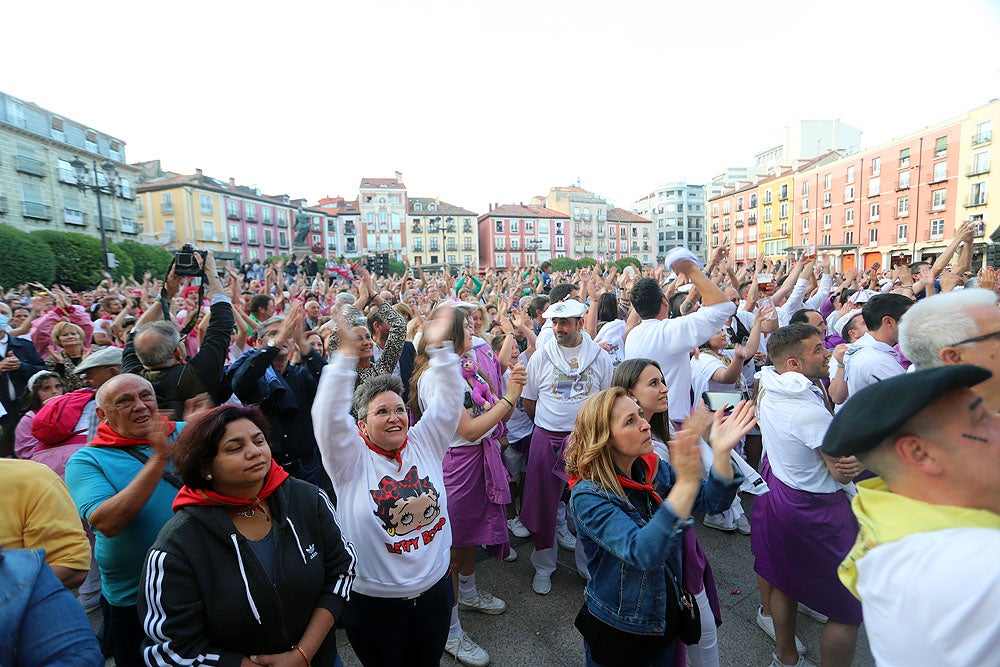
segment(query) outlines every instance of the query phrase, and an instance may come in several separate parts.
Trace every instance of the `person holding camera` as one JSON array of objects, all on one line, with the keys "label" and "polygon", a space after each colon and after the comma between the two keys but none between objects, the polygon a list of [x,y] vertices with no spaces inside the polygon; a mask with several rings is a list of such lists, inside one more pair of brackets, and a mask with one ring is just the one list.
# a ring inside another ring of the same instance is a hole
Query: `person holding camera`
[{"label": "person holding camera", "polygon": [[213,252],[208,250],[204,257],[196,251],[191,254],[201,273],[201,280],[207,282],[207,294],[210,299],[210,322],[196,354],[188,358],[184,350],[182,333],[177,324],[170,320],[169,310],[163,307],[180,291],[181,279],[176,261],[167,276],[160,301],[148,309],[138,321],[124,348],[121,372],[137,374],[149,380],[154,387],[159,410],[171,410],[176,420],[183,420],[185,401],[205,393],[216,403],[224,401],[222,377],[235,320],[231,301],[219,276]]}]

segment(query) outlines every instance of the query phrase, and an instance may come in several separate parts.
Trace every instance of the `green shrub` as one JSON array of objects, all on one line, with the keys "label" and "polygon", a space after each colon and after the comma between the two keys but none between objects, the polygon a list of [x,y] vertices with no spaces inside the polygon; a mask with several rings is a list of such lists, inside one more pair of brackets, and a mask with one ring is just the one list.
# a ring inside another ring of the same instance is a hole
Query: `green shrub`
[{"label": "green shrub", "polygon": [[55,272],[54,281],[78,291],[92,289],[102,281],[104,269],[100,239],[81,234],[49,230],[31,232],[32,236],[46,243],[54,256]]},{"label": "green shrub", "polygon": [[116,256],[121,264],[123,255],[130,259],[133,265],[129,272],[121,275],[133,275],[138,281],[142,282],[142,277],[146,271],[150,272],[154,279],[164,279],[166,275],[173,257],[172,253],[162,248],[144,245],[136,242],[127,241],[118,244],[114,244]]},{"label": "green shrub", "polygon": [[49,246],[34,235],[0,223],[0,284],[9,289],[27,282],[39,282],[45,285],[50,285],[56,276],[55,259]]}]

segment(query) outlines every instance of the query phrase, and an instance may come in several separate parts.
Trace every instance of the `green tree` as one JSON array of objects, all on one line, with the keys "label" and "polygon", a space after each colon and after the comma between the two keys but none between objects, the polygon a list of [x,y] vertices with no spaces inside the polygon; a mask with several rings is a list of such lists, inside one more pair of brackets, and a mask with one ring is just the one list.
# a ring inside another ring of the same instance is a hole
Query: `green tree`
[{"label": "green tree", "polygon": [[402,275],[407,272],[406,266],[403,262],[390,258],[388,261],[387,270],[389,275]]},{"label": "green tree", "polygon": [[553,271],[574,271],[577,267],[577,261],[573,259],[564,257],[551,258],[551,262]]},{"label": "green tree", "polygon": [[172,253],[162,248],[144,245],[136,242],[127,241],[119,244],[114,244],[116,256],[120,261],[123,254],[132,260],[133,267],[131,272],[140,282],[145,272],[149,271],[154,278],[164,279],[166,275],[173,257]]},{"label": "green tree", "polygon": [[102,281],[104,269],[100,239],[77,233],[72,233],[49,230],[41,230],[31,234],[48,245],[54,257],[55,281],[78,291],[92,289]]},{"label": "green tree", "polygon": [[626,257],[618,260],[613,263],[618,267],[620,271],[624,269],[627,265],[631,264],[637,269],[642,269],[642,264],[638,259],[631,257]]},{"label": "green tree", "polygon": [[578,268],[586,268],[596,266],[598,263],[596,259],[588,257],[584,257],[577,260],[576,261]]},{"label": "green tree", "polygon": [[0,223],[0,277],[0,284],[9,289],[27,282],[39,282],[49,286],[55,278],[55,259],[49,246],[40,239],[33,235]]}]

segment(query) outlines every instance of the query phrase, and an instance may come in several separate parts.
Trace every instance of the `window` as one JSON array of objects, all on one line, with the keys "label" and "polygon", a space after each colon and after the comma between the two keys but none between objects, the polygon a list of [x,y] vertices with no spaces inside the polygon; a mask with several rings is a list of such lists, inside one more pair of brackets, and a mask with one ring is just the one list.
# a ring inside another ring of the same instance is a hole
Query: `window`
[{"label": "window", "polygon": [[736,233],[736,243],[741,244],[744,242],[744,232],[742,229],[738,229]]},{"label": "window", "polygon": [[802,233],[805,233],[804,234],[809,232],[810,222],[809,217],[803,217],[802,220]]},{"label": "window", "polygon": [[378,213],[379,222],[381,226],[385,226],[388,222],[388,216],[387,212],[383,211]]},{"label": "window", "polygon": [[240,225],[233,223],[229,223],[229,238],[230,242],[235,243],[240,243]]},{"label": "window", "polygon": [[896,243],[903,243],[907,242],[908,234],[908,224],[901,224],[897,226]]},{"label": "window", "polygon": [[879,220],[880,206],[879,202],[875,202],[870,205],[869,222],[876,222]]},{"label": "window", "polygon": [[713,236],[712,234],[712,246],[714,247],[718,247],[719,243],[719,236],[718,234],[714,234]]},{"label": "window", "polygon": [[422,239],[418,237],[413,239],[413,248],[415,252],[422,252],[423,248],[422,247]]},{"label": "window", "polygon": [[752,260],[756,259],[757,249],[755,245],[750,245],[747,250],[748,254],[748,259]]},{"label": "window", "polygon": [[854,234],[853,229],[849,231],[845,231],[844,236],[844,245],[852,245],[854,242]]},{"label": "window", "polygon": [[[499,237],[495,239],[494,245],[497,250],[506,250],[506,239],[503,237]],[[432,250],[436,250],[437,243],[437,239],[431,237],[430,241]]]},{"label": "window", "polygon": [[935,150],[934,159],[946,157],[947,153],[947,136],[943,136],[936,139],[935,146]]},{"label": "window", "polygon": [[824,177],[824,189],[828,190],[831,189],[832,185],[832,174],[826,174]]},{"label": "window", "polygon": [[783,202],[780,206],[779,217],[785,219],[783,218],[788,218],[788,202]]},{"label": "window", "polygon": [[744,198],[740,196],[737,200],[736,210],[741,212],[744,208]]},{"label": "window", "polygon": [[279,229],[279,245],[282,247],[287,247],[288,243],[287,232]]},{"label": "window", "polygon": [[495,253],[494,258],[494,265],[499,268],[502,268],[506,267],[506,255],[502,253]]},{"label": "window", "polygon": [[[750,195],[750,207],[753,208],[757,206],[757,197],[756,193],[754,193]],[[714,214],[717,215],[717,212]]]},{"label": "window", "polygon": [[847,174],[846,183],[853,183],[855,180],[856,167],[850,165],[847,169]]},{"label": "window", "polygon": [[899,158],[899,168],[908,168],[910,165],[910,148],[905,148],[900,151]]},{"label": "window", "polygon": [[736,260],[743,260],[744,258],[744,248],[741,244],[736,247]]},{"label": "window", "polygon": [[712,216],[716,218],[719,214],[719,208],[718,204],[713,204],[712,207]]},{"label": "window", "polygon": [[415,202],[413,206],[414,211],[417,212],[422,211],[422,204],[419,202]]},{"label": "window", "polygon": [[823,202],[823,206],[826,207],[830,207],[832,203],[832,197],[831,193],[827,192],[828,193],[824,193]]},{"label": "window", "polygon": [[268,224],[269,226],[272,222],[272,209],[268,207],[262,207],[261,214],[262,212],[262,220],[263,224]]},{"label": "window", "polygon": [[564,249],[564,237],[560,235],[556,237],[556,249],[560,250]]},{"label": "window", "polygon": [[504,233],[504,221],[502,220],[496,220],[495,225],[495,232],[498,233]]},{"label": "window", "polygon": [[[520,255],[511,255],[510,259],[511,261],[511,266],[514,267],[519,266]],[[452,262],[455,260],[451,259],[448,261]],[[452,256],[448,256],[450,257],[454,257],[453,254]]]},{"label": "window", "polygon": [[238,206],[237,202],[229,200],[231,201],[227,201],[227,217],[231,219],[239,219],[239,215]]},{"label": "window", "polygon": [[393,204],[398,204],[399,202],[399,196],[397,195],[392,195],[390,198],[390,202]]},{"label": "window", "polygon": [[510,239],[510,249],[513,250],[520,250],[520,239],[515,237]]},{"label": "window", "polygon": [[933,219],[930,222],[930,238],[935,240],[942,239],[944,235],[944,230],[945,222],[943,218]]},{"label": "window", "polygon": [[36,183],[21,182],[22,202],[22,214],[26,217],[45,220],[51,219],[49,207],[43,203],[43,199],[41,186]]},{"label": "window", "polygon": [[987,198],[987,187],[986,182],[976,182],[971,184],[969,202],[968,206],[980,206],[985,205]]},{"label": "window", "polygon": [[202,239],[209,241],[216,241],[214,223],[212,220],[202,220]]},{"label": "window", "polygon": [[471,266],[473,260],[473,256],[469,254],[465,254],[467,255],[464,255],[464,265],[467,267]]},{"label": "window", "polygon": [[519,220],[511,220],[509,223],[510,233],[515,234],[519,233]]},{"label": "window", "polygon": [[802,195],[808,195],[809,193],[809,182],[807,181],[803,181],[802,186]]},{"label": "window", "polygon": [[932,182],[937,183],[947,180],[947,161],[943,162],[938,162],[934,164],[933,178]]},{"label": "window", "polygon": [[868,196],[871,197],[879,195],[880,191],[880,178],[872,178],[869,182]]},{"label": "window", "polygon": [[748,243],[755,243],[757,240],[757,228],[750,228],[747,233],[747,239]]},{"label": "window", "polygon": [[547,235],[549,234],[549,230],[548,221],[540,220],[538,223],[538,231],[540,234]]},{"label": "window", "polygon": [[259,253],[257,248],[253,247],[248,250],[248,257],[249,261],[254,262],[259,260]]},{"label": "window", "polygon": [[897,186],[897,190],[902,190],[910,188],[910,171],[904,171],[899,173],[899,178]]},{"label": "window", "polygon": [[[264,228],[264,246],[274,246],[273,237],[273,230],[269,228]],[[330,239],[329,242],[332,248],[335,248],[336,239]]]},{"label": "window", "polygon": [[764,192],[764,204],[770,204],[772,201],[772,193],[770,189],[766,189]]},{"label": "window", "polygon": [[172,194],[168,192],[161,194],[161,212],[164,214],[168,214],[173,213],[174,209],[173,210]]},{"label": "window", "polygon": [[772,209],[770,208],[765,208],[764,211],[764,221],[769,223],[772,219]]},{"label": "window", "polygon": [[802,199],[801,212],[805,212],[809,211],[809,199],[807,198]]},{"label": "window", "polygon": [[174,220],[170,219],[166,219],[164,222],[164,231],[168,233],[172,239],[176,240],[176,225]]},{"label": "window", "polygon": [[784,184],[780,186],[780,200],[784,200],[788,198],[788,184]]},{"label": "window", "polygon": [[874,246],[878,244],[878,227],[870,227],[869,230],[869,245]]},{"label": "window", "polygon": [[213,212],[213,205],[212,196],[205,194],[200,194],[200,200],[201,212],[204,214],[211,215]]},{"label": "window", "polygon": [[730,207],[730,202],[731,201],[727,200],[723,202],[723,212],[724,214],[728,214],[731,212]]},{"label": "window", "polygon": [[905,196],[897,198],[897,217],[902,217],[908,215],[909,211],[909,198]]},{"label": "window", "polygon": [[881,170],[881,157],[873,157],[871,165],[871,173],[874,177],[874,175],[879,175]]},{"label": "window", "polygon": [[977,124],[976,133],[973,138],[973,145],[979,145],[991,141],[991,129],[992,123],[990,120],[986,120]]},{"label": "window", "polygon": [[938,211],[946,208],[946,189],[942,189],[936,190],[932,192],[932,211]]},{"label": "window", "polygon": [[971,176],[979,175],[989,173],[990,169],[989,160],[989,151],[982,151],[973,155],[973,165],[972,166],[968,175]]},{"label": "window", "polygon": [[524,220],[524,230],[526,234],[534,234],[534,221],[530,220]]},{"label": "window", "polygon": [[832,213],[824,213],[823,218],[823,229],[830,229],[832,222]]},{"label": "window", "polygon": [[257,245],[258,241],[257,236],[257,231],[256,227],[250,226],[246,228],[247,236],[247,243],[251,245]]},{"label": "window", "polygon": [[850,202],[854,201],[855,195],[855,189],[853,185],[845,187],[844,202]]}]

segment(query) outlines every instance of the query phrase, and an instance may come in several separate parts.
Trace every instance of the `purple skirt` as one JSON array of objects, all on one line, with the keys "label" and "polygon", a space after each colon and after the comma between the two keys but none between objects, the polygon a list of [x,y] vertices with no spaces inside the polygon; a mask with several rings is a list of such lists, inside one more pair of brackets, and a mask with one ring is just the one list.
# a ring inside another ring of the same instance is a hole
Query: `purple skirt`
[{"label": "purple skirt", "polygon": [[761,474],[771,491],[756,498],[753,509],[753,531],[751,537],[751,549],[754,556],[756,573],[791,598],[841,623],[856,625],[862,622],[861,603],[841,584],[837,568],[856,541],[858,526],[846,494],[842,491],[826,494],[804,492],[787,486],[774,476],[766,457],[761,463]]},{"label": "purple skirt", "polygon": [[498,445],[495,439],[486,438],[478,445],[449,448],[443,460],[443,471],[454,547],[467,547],[483,545],[498,559],[502,559],[510,553],[509,534],[506,519],[506,504],[510,502],[509,477],[503,464]]},{"label": "purple skirt", "polygon": [[564,451],[570,432],[552,432],[536,426],[532,434],[528,457],[520,518],[524,526],[532,532],[535,548],[540,550],[555,547],[556,522],[559,502],[566,487],[568,478],[565,472]]}]

